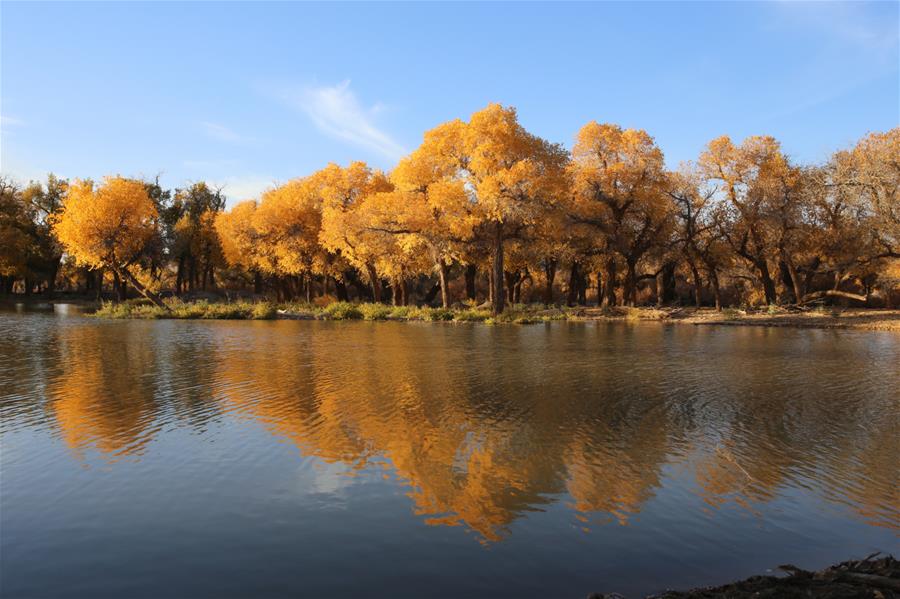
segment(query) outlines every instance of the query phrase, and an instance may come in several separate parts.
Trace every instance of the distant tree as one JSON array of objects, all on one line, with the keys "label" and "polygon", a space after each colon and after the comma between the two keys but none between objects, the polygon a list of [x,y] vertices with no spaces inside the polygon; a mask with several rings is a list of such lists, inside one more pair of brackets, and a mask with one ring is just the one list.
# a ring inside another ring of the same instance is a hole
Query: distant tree
[{"label": "distant tree", "polygon": [[225,209],[225,198],[220,189],[214,189],[204,182],[197,182],[185,188],[176,190],[171,204],[160,211],[167,228],[167,236],[169,240],[169,256],[177,262],[175,292],[180,293],[186,289],[192,290],[198,287],[205,290],[210,286],[215,286],[215,267],[222,262],[222,253],[219,241],[214,225],[217,214]]}]

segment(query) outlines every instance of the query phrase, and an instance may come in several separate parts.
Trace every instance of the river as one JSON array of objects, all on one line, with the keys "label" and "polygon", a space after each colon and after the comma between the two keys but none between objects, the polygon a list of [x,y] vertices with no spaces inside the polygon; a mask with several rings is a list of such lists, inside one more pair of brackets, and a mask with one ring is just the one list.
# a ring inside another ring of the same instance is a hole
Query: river
[{"label": "river", "polygon": [[721,583],[788,563],[811,568],[900,546],[900,333],[616,323],[555,323],[529,326],[468,324],[264,321],[112,321],[79,316],[75,308],[0,312],[0,589],[5,597],[500,597],[583,597],[593,591],[640,593]]}]

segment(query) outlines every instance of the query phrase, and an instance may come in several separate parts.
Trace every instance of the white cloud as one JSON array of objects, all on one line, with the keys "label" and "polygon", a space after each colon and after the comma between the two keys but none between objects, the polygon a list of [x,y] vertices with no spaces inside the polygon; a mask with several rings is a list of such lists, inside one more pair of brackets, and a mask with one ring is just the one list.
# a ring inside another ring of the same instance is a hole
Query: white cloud
[{"label": "white cloud", "polygon": [[230,142],[238,142],[244,140],[241,136],[226,126],[217,123],[207,122],[201,122],[200,125],[208,136],[219,141]]},{"label": "white cloud", "polygon": [[376,104],[370,108],[364,108],[350,89],[350,81],[346,80],[338,85],[330,86],[308,87],[301,90],[282,94],[283,99],[293,106],[305,112],[317,127],[325,133],[395,160],[406,154],[406,150],[388,134],[376,126],[373,118],[385,108],[380,104]]}]

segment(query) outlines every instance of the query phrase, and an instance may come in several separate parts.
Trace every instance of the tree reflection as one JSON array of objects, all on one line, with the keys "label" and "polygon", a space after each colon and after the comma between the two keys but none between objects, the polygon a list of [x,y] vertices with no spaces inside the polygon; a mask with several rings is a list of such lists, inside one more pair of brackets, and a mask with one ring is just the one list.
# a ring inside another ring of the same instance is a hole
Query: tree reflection
[{"label": "tree reflection", "polygon": [[[848,505],[870,523],[900,529],[897,462],[900,440],[895,400],[888,395],[842,401],[842,418],[835,419],[833,402],[781,383],[784,366],[773,360],[755,362],[755,368],[745,368],[746,355],[723,356],[714,367],[729,371],[729,388],[714,387],[701,367],[644,347],[666,347],[668,332],[644,340],[626,332],[609,339],[593,329],[453,327],[384,324],[335,327],[324,323],[258,323],[239,329],[215,328],[173,344],[148,338],[141,326],[110,329],[94,326],[71,326],[58,338],[59,374],[49,382],[47,407],[68,445],[80,454],[92,447],[111,460],[143,453],[163,422],[176,420],[202,432],[209,421],[224,418],[248,419],[263,424],[272,435],[292,442],[302,455],[348,466],[353,473],[369,468],[389,468],[407,485],[414,512],[431,525],[465,525],[486,541],[501,540],[521,516],[563,500],[584,523],[596,517],[624,524],[665,486],[666,465],[679,465],[711,511],[733,503],[755,512],[793,487],[813,488],[831,501]],[[628,369],[611,357],[644,351]],[[587,357],[549,362],[546,355],[564,352]]]}]

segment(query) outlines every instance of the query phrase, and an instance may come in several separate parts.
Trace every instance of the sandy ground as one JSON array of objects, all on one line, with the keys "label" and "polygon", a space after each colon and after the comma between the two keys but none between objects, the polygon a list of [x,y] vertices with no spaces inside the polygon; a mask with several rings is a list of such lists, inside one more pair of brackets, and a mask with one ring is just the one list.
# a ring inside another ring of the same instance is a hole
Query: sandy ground
[{"label": "sandy ground", "polygon": [[749,311],[726,309],[720,312],[710,308],[615,308],[611,309],[585,308],[576,312],[578,316],[587,320],[633,320],[698,325],[748,326],[765,326],[811,328],[832,328],[895,331],[900,332],[900,309],[874,309],[830,308],[801,311],[792,311],[784,309]]}]

